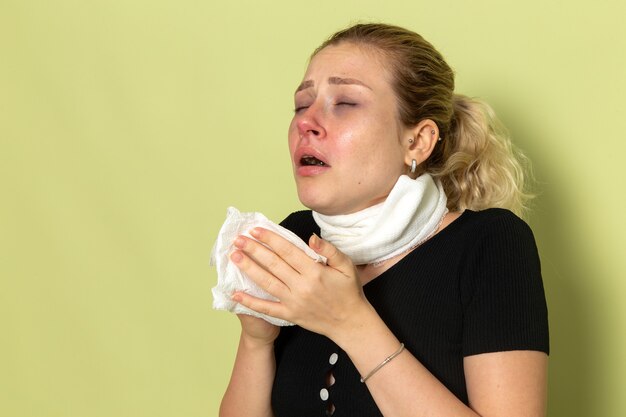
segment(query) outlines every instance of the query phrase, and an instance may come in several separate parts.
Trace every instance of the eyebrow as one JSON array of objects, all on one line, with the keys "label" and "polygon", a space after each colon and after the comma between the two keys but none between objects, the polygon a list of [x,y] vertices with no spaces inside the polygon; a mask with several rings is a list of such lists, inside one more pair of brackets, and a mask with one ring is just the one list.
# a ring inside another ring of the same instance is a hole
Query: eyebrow
[{"label": "eyebrow", "polygon": [[297,87],[296,92],[296,93],[305,89],[310,88],[314,86],[314,82],[311,80],[305,80]]},{"label": "eyebrow", "polygon": [[[359,85],[367,88],[373,90],[368,85],[356,79],[351,78],[333,77],[328,77],[328,84],[341,85]],[[300,84],[296,90],[296,93],[305,89],[310,88],[314,86],[313,80],[305,80]]]},{"label": "eyebrow", "polygon": [[328,80],[329,84],[335,84],[339,85],[346,84],[348,85],[353,84],[359,85],[367,88],[371,90],[369,86],[362,82],[356,79],[351,78],[331,77]]}]

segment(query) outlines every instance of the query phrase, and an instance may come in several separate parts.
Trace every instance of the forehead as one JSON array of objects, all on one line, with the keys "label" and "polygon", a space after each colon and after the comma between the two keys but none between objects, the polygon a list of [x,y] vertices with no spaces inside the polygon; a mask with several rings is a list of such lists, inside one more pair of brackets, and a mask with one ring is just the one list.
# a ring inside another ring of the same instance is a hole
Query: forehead
[{"label": "forehead", "polygon": [[391,78],[387,67],[385,58],[381,52],[374,47],[366,45],[358,45],[350,43],[341,43],[337,45],[327,46],[312,57],[304,77],[305,80],[310,79],[329,77],[335,76],[355,78],[368,84],[374,84],[389,85]]}]

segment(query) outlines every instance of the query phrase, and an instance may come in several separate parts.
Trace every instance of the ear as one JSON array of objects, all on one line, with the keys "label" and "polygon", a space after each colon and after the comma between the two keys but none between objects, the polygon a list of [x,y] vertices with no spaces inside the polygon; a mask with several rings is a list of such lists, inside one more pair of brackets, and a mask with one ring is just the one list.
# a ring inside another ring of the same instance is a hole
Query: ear
[{"label": "ear", "polygon": [[430,119],[424,119],[418,123],[415,127],[408,129],[408,135],[414,140],[408,147],[405,154],[405,163],[409,166],[411,166],[412,160],[415,159],[418,165],[425,161],[431,154],[439,138],[439,130],[435,122]]}]

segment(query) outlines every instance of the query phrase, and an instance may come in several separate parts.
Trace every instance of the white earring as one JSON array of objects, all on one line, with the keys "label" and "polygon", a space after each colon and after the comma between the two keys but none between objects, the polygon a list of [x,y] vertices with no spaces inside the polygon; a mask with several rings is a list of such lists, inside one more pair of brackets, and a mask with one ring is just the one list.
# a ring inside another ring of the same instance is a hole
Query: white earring
[{"label": "white earring", "polygon": [[417,164],[416,160],[414,158],[411,163],[411,166],[410,173],[413,174],[416,172]]}]

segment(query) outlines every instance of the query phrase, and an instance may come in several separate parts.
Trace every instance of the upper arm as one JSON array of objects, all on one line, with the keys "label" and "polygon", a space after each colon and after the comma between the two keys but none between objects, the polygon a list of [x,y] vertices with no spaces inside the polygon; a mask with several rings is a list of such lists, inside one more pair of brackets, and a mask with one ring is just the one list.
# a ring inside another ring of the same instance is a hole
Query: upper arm
[{"label": "upper arm", "polygon": [[547,386],[547,371],[548,357],[544,352],[525,350],[486,353],[464,357],[464,367],[469,404],[472,409],[482,417],[544,417],[546,412]]},{"label": "upper arm", "polygon": [[540,260],[532,232],[522,220],[507,212],[497,212],[490,222],[484,224],[473,245],[473,251],[467,259],[461,282],[462,298],[464,303],[463,330],[463,356],[469,356],[489,352],[523,350],[549,352],[548,315],[541,274]]},{"label": "upper arm", "polygon": [[474,246],[475,256],[469,258],[466,274],[463,347],[466,384],[469,403],[472,409],[484,417],[500,416],[515,417],[543,417],[546,412],[547,382],[547,369],[549,345],[547,307],[542,283],[540,263],[532,231],[523,221],[511,215],[501,215],[484,227]]}]

